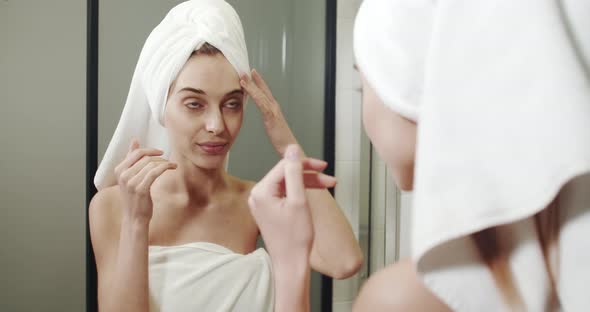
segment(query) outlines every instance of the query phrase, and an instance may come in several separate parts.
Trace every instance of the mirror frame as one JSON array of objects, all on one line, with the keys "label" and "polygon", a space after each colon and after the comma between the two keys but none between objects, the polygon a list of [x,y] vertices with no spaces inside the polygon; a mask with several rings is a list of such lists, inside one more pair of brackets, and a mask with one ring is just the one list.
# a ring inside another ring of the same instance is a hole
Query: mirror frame
[{"label": "mirror frame", "polygon": [[[87,0],[87,36],[86,101],[86,203],[85,207],[86,231],[86,312],[98,312],[97,285],[97,275],[95,259],[90,238],[88,212],[90,201],[97,191],[92,180],[98,167],[98,83],[99,31],[99,0]],[[337,0],[326,0],[325,66],[324,91],[324,146],[323,155],[328,164],[325,172],[330,175],[334,175],[335,149],[335,103],[336,81],[336,34]],[[333,282],[331,277],[322,274],[321,287],[321,312],[332,312],[333,293],[332,288]],[[333,188],[330,193],[334,195]]]}]

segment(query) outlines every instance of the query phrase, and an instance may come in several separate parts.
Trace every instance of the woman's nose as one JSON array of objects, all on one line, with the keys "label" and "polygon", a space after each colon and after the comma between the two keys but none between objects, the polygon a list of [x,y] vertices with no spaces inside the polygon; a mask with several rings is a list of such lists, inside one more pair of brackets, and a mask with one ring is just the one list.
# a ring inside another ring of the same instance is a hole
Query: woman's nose
[{"label": "woman's nose", "polygon": [[218,110],[214,110],[210,112],[209,112],[207,117],[206,124],[206,131],[208,132],[216,135],[222,133],[225,127],[221,112],[217,111]]}]

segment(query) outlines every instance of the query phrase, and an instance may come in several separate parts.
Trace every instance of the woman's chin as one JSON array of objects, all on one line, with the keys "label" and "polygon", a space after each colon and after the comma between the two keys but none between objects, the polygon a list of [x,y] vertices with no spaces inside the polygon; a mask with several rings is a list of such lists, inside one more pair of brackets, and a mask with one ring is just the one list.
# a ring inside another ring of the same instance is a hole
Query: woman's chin
[{"label": "woman's chin", "polygon": [[198,167],[204,169],[208,170],[223,169],[225,165],[225,159],[226,159],[225,155],[221,155],[217,156],[206,156],[204,157],[200,156],[193,160],[193,164]]}]

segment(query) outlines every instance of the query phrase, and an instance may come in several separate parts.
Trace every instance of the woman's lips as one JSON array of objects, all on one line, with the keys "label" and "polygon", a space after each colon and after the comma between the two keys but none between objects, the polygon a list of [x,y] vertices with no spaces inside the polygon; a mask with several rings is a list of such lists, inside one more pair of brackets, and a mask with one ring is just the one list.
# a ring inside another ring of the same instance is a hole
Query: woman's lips
[{"label": "woman's lips", "polygon": [[213,155],[221,154],[225,151],[227,144],[228,143],[220,143],[206,142],[208,143],[197,144],[202,150],[209,154],[215,154]]}]

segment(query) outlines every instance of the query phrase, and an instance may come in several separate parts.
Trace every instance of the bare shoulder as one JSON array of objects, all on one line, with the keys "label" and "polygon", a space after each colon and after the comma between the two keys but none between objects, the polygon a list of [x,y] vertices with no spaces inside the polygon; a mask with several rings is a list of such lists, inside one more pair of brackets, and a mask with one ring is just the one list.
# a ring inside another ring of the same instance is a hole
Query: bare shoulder
[{"label": "bare shoulder", "polygon": [[411,260],[402,260],[383,269],[372,275],[369,279],[363,286],[358,297],[354,303],[353,310],[357,312],[364,311],[421,311],[444,312],[452,312],[447,306],[429,290],[424,285],[417,275],[414,264]]},{"label": "bare shoulder", "polygon": [[90,233],[94,251],[98,262],[101,255],[105,253],[106,249],[116,245],[118,241],[121,215],[121,194],[118,186],[112,186],[99,191],[93,198],[90,203],[88,217],[89,217]]},{"label": "bare shoulder", "polygon": [[96,193],[94,197],[92,198],[89,209],[89,217],[91,223],[113,220],[120,218],[121,194],[118,186],[115,185],[104,189]]},{"label": "bare shoulder", "polygon": [[256,183],[255,181],[246,180],[233,176],[229,176],[230,180],[232,183],[234,190],[238,193],[242,193],[246,195],[248,195]]}]

